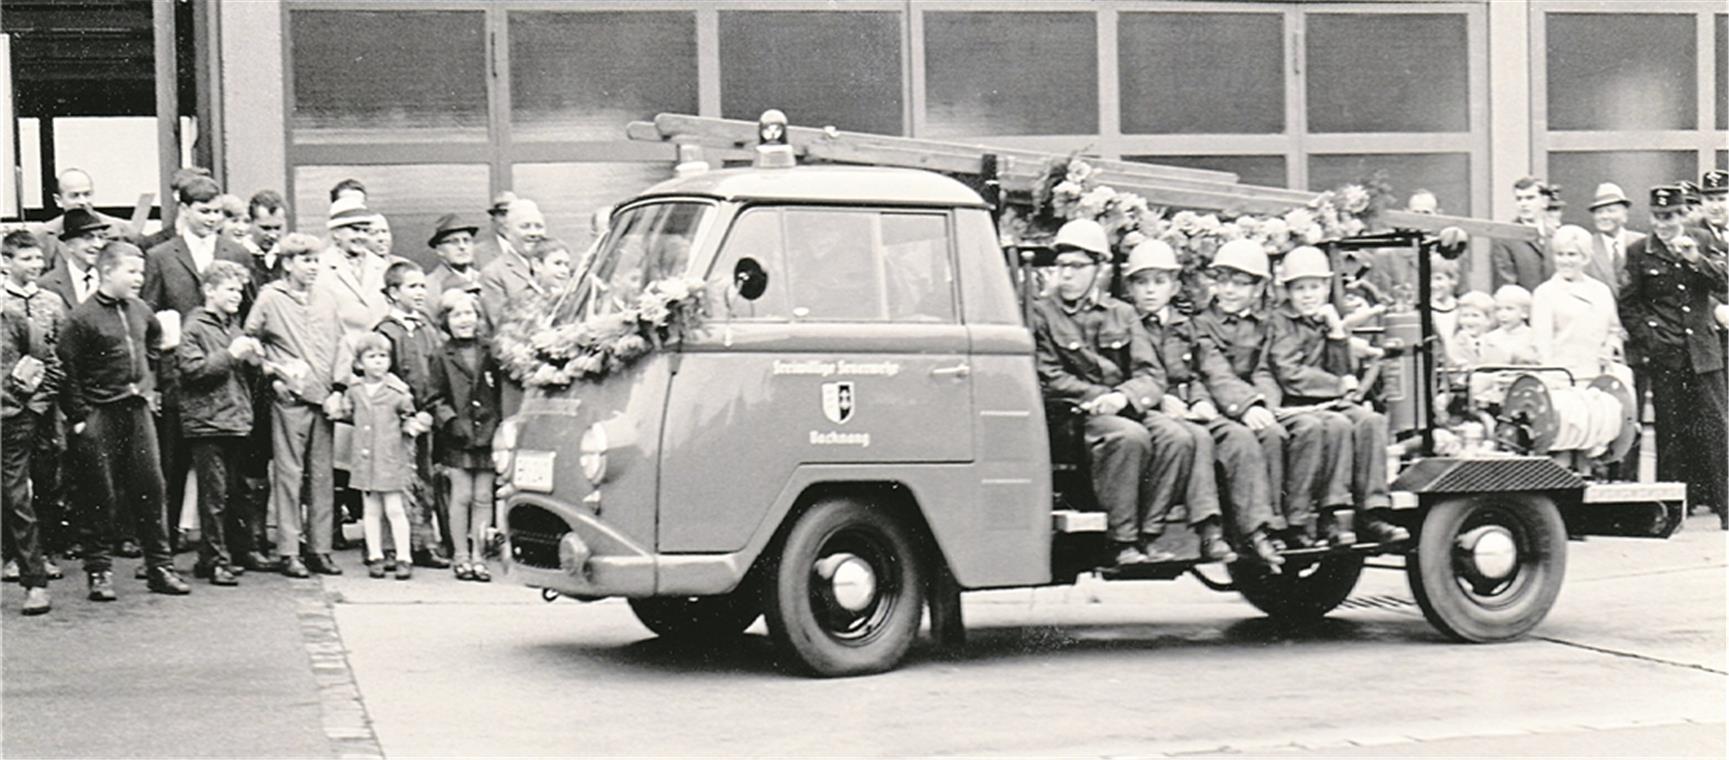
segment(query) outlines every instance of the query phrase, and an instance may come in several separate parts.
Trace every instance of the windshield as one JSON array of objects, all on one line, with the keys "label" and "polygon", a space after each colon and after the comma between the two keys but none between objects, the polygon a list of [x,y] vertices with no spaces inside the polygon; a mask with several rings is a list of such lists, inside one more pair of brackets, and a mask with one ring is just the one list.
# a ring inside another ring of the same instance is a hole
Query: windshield
[{"label": "windshield", "polygon": [[634,303],[646,285],[664,278],[683,275],[689,263],[690,253],[700,226],[712,209],[712,204],[693,201],[679,201],[647,204],[627,209],[616,216],[606,237],[594,255],[585,276],[581,278],[577,312],[604,313],[616,311]]}]

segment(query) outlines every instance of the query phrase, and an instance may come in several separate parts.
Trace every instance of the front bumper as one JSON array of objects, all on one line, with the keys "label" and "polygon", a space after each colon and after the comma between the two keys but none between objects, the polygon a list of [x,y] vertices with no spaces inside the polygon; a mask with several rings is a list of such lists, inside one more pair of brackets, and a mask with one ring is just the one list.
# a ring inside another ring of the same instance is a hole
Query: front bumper
[{"label": "front bumper", "polygon": [[569,503],[545,494],[519,492],[506,495],[502,512],[500,564],[503,576],[532,588],[550,589],[566,596],[597,598],[609,596],[639,597],[712,595],[730,592],[737,587],[750,567],[743,554],[660,554],[619,532],[582,505]]}]

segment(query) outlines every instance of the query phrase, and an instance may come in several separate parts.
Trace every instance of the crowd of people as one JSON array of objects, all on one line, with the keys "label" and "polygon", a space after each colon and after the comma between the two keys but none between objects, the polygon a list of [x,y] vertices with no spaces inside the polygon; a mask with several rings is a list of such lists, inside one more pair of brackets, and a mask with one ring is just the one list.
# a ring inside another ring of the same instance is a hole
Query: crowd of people
[{"label": "crowd of people", "polygon": [[[1239,550],[1275,569],[1288,548],[1405,540],[1410,533],[1388,514],[1389,426],[1371,368],[1382,349],[1355,329],[1385,317],[1395,301],[1414,306],[1415,273],[1406,250],[1371,253],[1346,272],[1318,248],[1299,246],[1276,259],[1256,240],[1227,241],[1204,268],[1188,314],[1176,305],[1183,269],[1168,243],[1147,239],[1132,248],[1113,279],[1111,244],[1101,224],[1086,219],[1069,221],[1057,234],[1054,272],[1031,314],[1039,375],[1047,400],[1069,405],[1081,418],[1094,498],[1108,515],[1109,563],[1124,565],[1172,560],[1158,543],[1173,505],[1183,505],[1204,559],[1231,561]],[[1516,183],[1517,222],[1537,229],[1533,241],[1495,241],[1490,254],[1492,291],[1471,290],[1465,260],[1433,256],[1429,305],[1449,383],[1436,411],[1446,420],[1459,415],[1480,440],[1438,431],[1440,453],[1480,454],[1482,427],[1468,418],[1495,404],[1521,367],[1565,369],[1563,387],[1585,388],[1606,374],[1654,408],[1658,480],[1684,483],[1693,509],[1714,512],[1729,530],[1729,386],[1725,385],[1729,305],[1729,171],[1707,172],[1698,186],[1685,182],[1650,189],[1650,235],[1626,229],[1633,202],[1612,182],[1599,186],[1590,206],[1596,230],[1562,224],[1560,192],[1534,177]],[[1638,450],[1609,465],[1605,456],[1615,428],[1604,426],[1584,449],[1555,453],[1578,471],[1626,480],[1638,479]],[[1410,200],[1411,212],[1438,213],[1433,194],[1419,191]]]},{"label": "crowd of people", "polygon": [[[4,235],[3,382],[5,575],[25,588],[24,614],[49,612],[48,581],[63,574],[56,560],[80,559],[90,600],[115,600],[112,556],[143,557],[138,575],[154,593],[189,594],[174,554],[196,550],[191,574],[216,586],[236,586],[245,572],[341,574],[332,552],[346,547],[344,523],[361,522],[368,575],[409,580],[415,567],[450,569],[459,580],[489,581],[482,543],[494,516],[490,443],[496,424],[520,402],[522,387],[502,369],[486,337],[514,306],[559,289],[573,273],[572,250],[550,236],[536,203],[501,192],[481,225],[456,212],[439,218],[426,244],[438,262],[429,270],[395,254],[389,220],[369,208],[366,186],[351,178],[332,187],[324,237],[288,231],[288,210],[281,194],[226,195],[205,170],[183,169],[172,180],[179,212],[170,226],[149,236],[92,208],[93,179],[75,168],[58,176],[59,219]],[[1126,304],[1107,293],[1112,246],[1096,221],[1075,220],[1059,231],[1053,285],[1031,310],[1038,371],[1047,396],[1082,414],[1096,500],[1107,513],[1114,563],[1164,560],[1156,544],[1172,504],[1183,504],[1205,559],[1233,560],[1239,548],[1275,568],[1286,548],[1409,538],[1388,514],[1388,425],[1360,368],[1376,348],[1352,337],[1353,327],[1384,315],[1390,296],[1411,287],[1410,267],[1378,266],[1347,278],[1341,305],[1331,298],[1341,273],[1321,250],[1299,246],[1275,262],[1257,241],[1227,242],[1206,269],[1207,296],[1188,313],[1178,305],[1182,266],[1168,244],[1147,240],[1130,251],[1121,273]],[[1519,364],[1563,367],[1580,384],[1605,374],[1625,379],[1656,411],[1658,478],[1688,483],[1690,500],[1729,521],[1725,331],[1729,323],[1729,172],[1711,171],[1701,181],[1651,189],[1649,236],[1627,229],[1631,200],[1614,184],[1602,184],[1591,204],[1595,230],[1560,224],[1560,193],[1534,177],[1515,184],[1518,222],[1538,229],[1535,241],[1495,241],[1489,292],[1472,290],[1464,262],[1435,259],[1430,307],[1451,368]],[[1437,213],[1432,193],[1416,193],[1410,211]]]},{"label": "crowd of people", "polygon": [[137,575],[153,593],[190,594],[173,557],[195,550],[192,575],[215,586],[236,586],[247,571],[302,577],[343,572],[331,554],[346,547],[344,523],[361,522],[368,575],[407,580],[416,566],[451,570],[459,580],[490,581],[481,543],[493,519],[491,440],[496,424],[520,402],[522,388],[502,371],[486,337],[510,307],[559,288],[571,275],[572,251],[548,233],[537,204],[507,192],[493,199],[486,224],[467,222],[459,211],[441,216],[426,244],[438,261],[430,271],[394,253],[389,220],[369,208],[366,186],[350,178],[331,188],[325,236],[288,231],[288,210],[281,194],[265,189],[245,201],[224,193],[207,171],[187,168],[172,178],[179,212],[167,229],[148,235],[92,208],[93,179],[73,168],[57,177],[61,216],[35,229],[17,229],[3,236],[3,442],[5,576],[25,588],[24,614],[49,612],[48,582],[64,575],[58,561],[80,559],[90,600],[116,599],[112,556],[143,557]]}]

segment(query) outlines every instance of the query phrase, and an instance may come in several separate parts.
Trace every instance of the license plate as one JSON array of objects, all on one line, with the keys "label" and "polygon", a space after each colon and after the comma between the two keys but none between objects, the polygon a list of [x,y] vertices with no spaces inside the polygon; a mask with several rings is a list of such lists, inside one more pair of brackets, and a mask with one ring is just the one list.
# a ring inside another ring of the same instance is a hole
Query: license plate
[{"label": "license plate", "polygon": [[521,490],[549,493],[553,490],[554,478],[554,468],[556,452],[536,451],[524,451],[520,450],[516,453],[512,481]]}]

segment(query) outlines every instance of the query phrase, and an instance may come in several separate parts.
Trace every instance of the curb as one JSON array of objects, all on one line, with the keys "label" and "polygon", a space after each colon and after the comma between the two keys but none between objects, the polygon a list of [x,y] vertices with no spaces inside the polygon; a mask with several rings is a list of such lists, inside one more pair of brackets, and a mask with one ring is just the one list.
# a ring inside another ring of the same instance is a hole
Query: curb
[{"label": "curb", "polygon": [[346,760],[383,760],[384,756],[353,675],[339,631],[321,582],[315,578],[290,580],[296,603],[296,615],[312,672],[318,686],[323,731],[331,746],[332,756]]}]

